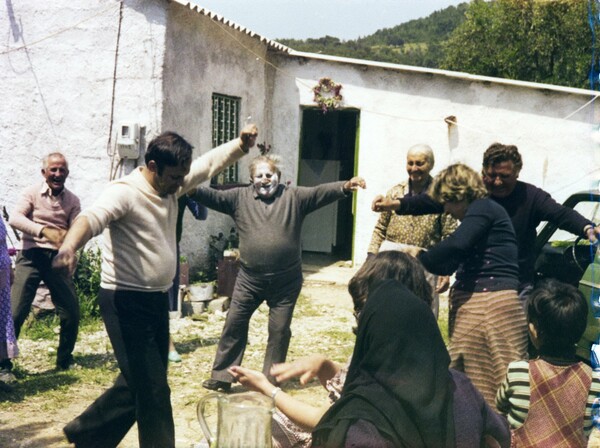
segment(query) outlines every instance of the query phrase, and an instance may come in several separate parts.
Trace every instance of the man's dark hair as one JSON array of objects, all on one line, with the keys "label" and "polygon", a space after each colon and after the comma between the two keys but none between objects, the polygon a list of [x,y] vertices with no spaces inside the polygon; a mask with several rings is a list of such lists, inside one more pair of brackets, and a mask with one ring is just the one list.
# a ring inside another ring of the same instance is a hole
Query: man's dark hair
[{"label": "man's dark hair", "polygon": [[484,169],[490,166],[507,161],[512,161],[516,170],[521,170],[522,166],[522,159],[517,147],[514,145],[506,145],[496,142],[489,146],[485,152],[483,158],[483,167]]},{"label": "man's dark hair", "polygon": [[528,322],[532,323],[536,329],[540,354],[564,358],[574,357],[576,346],[586,328],[588,307],[585,297],[577,288],[569,284],[562,283],[553,279],[548,279],[533,290],[528,300],[527,309]]},{"label": "man's dark hair", "polygon": [[174,132],[166,131],[156,137],[149,143],[145,156],[145,160],[146,166],[152,160],[156,163],[158,175],[162,175],[165,166],[179,166],[184,165],[190,161],[192,157],[193,146],[182,137]]}]

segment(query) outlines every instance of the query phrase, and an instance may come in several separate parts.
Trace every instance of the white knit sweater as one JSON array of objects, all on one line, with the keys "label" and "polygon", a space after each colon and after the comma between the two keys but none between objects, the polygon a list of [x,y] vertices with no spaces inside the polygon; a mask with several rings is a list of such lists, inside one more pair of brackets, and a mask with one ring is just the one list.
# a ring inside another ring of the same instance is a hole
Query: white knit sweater
[{"label": "white knit sweater", "polygon": [[161,197],[145,178],[140,167],[126,176],[110,183],[91,207],[79,214],[87,218],[94,237],[103,231],[101,287],[113,290],[117,289],[143,291],[165,291],[170,288],[175,274],[176,264],[176,250],[175,231],[177,215],[177,198],[202,182],[208,179],[245,154],[240,148],[240,139],[235,139],[210,151],[195,159],[181,189],[175,194]]}]

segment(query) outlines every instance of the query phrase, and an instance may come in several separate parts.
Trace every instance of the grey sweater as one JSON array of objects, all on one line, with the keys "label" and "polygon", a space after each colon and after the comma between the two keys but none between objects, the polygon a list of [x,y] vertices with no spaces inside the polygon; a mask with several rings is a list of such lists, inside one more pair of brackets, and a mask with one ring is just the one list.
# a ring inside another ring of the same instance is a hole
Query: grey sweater
[{"label": "grey sweater", "polygon": [[239,251],[242,265],[248,269],[260,272],[279,272],[301,263],[301,231],[303,222],[306,215],[322,207],[347,196],[343,191],[344,180],[311,187],[285,187],[281,184],[272,198],[262,199],[256,193],[252,185],[225,190],[218,190],[202,187],[198,188],[192,198],[206,207],[230,215],[235,222],[239,236]]}]

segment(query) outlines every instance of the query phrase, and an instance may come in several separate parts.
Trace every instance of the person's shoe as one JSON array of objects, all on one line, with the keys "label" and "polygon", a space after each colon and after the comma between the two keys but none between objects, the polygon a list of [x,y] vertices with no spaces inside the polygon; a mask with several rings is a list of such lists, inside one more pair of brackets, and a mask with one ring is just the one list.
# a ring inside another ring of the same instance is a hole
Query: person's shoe
[{"label": "person's shoe", "polygon": [[206,389],[214,391],[223,390],[221,391],[228,392],[231,388],[231,384],[230,382],[220,381],[215,379],[211,379],[213,378],[205,380],[202,384],[202,386]]},{"label": "person's shoe", "polygon": [[182,361],[182,359],[179,353],[175,350],[174,351],[170,351],[168,355],[168,359],[169,361],[174,363],[178,363]]},{"label": "person's shoe", "polygon": [[71,358],[71,359],[65,362],[59,363],[58,364],[57,362],[56,369],[60,371],[75,370],[80,370],[82,367],[78,364]]},{"label": "person's shoe", "polygon": [[16,383],[17,380],[15,376],[10,370],[6,369],[1,369],[0,372],[0,383],[5,383],[3,384],[10,385]]}]

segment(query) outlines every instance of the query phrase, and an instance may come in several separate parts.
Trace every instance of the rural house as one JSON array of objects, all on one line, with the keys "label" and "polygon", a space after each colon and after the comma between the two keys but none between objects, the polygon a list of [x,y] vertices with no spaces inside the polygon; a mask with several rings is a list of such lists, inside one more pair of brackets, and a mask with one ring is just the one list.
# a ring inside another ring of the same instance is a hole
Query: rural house
[{"label": "rural house", "polygon": [[[575,191],[597,186],[600,175],[600,120],[594,102],[597,92],[437,70],[298,52],[257,34],[191,2],[180,0],[56,0],[42,4],[35,0],[6,0],[0,22],[6,36],[0,52],[0,90],[4,105],[0,110],[0,157],[6,165],[1,185],[2,203],[10,211],[22,189],[39,177],[41,159],[47,152],[61,150],[69,159],[71,173],[66,185],[81,197],[83,207],[90,205],[106,183],[143,163],[144,144],[163,130],[173,130],[188,138],[198,155],[235,136],[247,121],[259,124],[259,139],[284,160],[283,181],[303,186],[361,175],[369,187],[350,200],[334,204],[305,222],[304,250],[329,253],[362,264],[377,215],[369,210],[372,198],[406,177],[405,160],[406,150],[415,143],[429,143],[436,153],[435,172],[452,162],[463,162],[479,170],[483,151],[494,141],[516,144],[525,158],[521,178],[549,190],[559,202]],[[213,211],[202,225],[187,215],[181,249],[195,266],[206,260],[209,236],[230,230],[231,220]],[[248,182],[248,161],[259,151],[255,148],[249,156],[210,182],[216,186]],[[326,114],[315,100],[314,89],[328,99],[325,77],[338,88],[342,99],[332,99]]]}]

